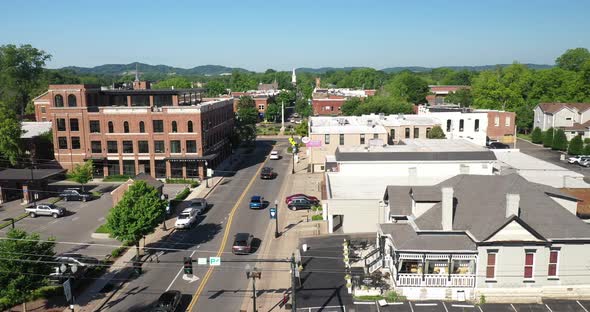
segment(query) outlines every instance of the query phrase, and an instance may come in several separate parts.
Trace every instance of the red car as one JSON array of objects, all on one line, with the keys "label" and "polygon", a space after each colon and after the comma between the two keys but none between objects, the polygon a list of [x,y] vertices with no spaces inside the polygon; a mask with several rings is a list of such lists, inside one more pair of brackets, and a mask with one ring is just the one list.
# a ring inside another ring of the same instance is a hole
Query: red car
[{"label": "red car", "polygon": [[298,194],[294,194],[286,197],[285,202],[287,205],[293,198],[297,198],[301,197],[305,198],[310,201],[316,203],[316,204],[319,203],[319,199],[318,198],[314,196],[310,196],[305,194],[300,193]]}]

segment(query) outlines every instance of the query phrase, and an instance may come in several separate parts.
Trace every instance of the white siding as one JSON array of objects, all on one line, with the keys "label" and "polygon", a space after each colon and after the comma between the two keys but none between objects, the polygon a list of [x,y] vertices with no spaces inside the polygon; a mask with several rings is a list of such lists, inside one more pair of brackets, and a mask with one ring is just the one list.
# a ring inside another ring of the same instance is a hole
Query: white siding
[{"label": "white siding", "polygon": [[489,239],[486,241],[541,241],[523,227],[516,221],[512,221],[512,222],[508,224],[502,229]]},{"label": "white siding", "polygon": [[[386,173],[391,176],[397,176],[407,178],[411,168],[416,168],[416,175],[418,178],[427,177],[452,177],[461,173],[461,166],[469,166],[468,170],[469,174],[478,175],[492,175],[493,161],[469,162],[452,161],[446,162],[409,162],[405,161],[400,163],[388,162],[374,162],[366,163],[360,162],[340,163],[340,173],[344,175],[382,176]],[[465,167],[463,170],[467,170]]]},{"label": "white siding", "polygon": [[550,196],[552,199],[563,207],[567,209],[568,211],[574,215],[577,215],[577,212],[578,202],[574,200],[565,199],[557,197]]},{"label": "white siding", "polygon": [[[572,127],[574,122],[578,122],[579,118],[578,119],[578,114],[566,108],[564,108],[557,112],[553,115],[554,118],[554,122],[553,127]],[[567,119],[569,118],[570,120]]]},{"label": "white siding", "polygon": [[373,199],[360,200],[350,199],[344,199],[340,200],[336,199],[329,199],[327,207],[328,211],[327,212],[329,219],[333,215],[343,215],[343,220],[342,229],[344,233],[377,232],[377,226],[380,221],[379,216],[380,207],[379,206],[379,200]]}]

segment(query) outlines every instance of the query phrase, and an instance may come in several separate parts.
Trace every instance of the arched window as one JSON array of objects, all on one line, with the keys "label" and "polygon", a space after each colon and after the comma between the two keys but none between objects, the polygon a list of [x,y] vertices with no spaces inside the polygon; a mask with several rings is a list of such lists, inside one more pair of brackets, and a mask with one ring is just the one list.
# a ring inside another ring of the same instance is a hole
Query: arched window
[{"label": "arched window", "polygon": [[173,121],[172,124],[172,132],[174,133],[178,132],[177,126],[177,122],[175,121]]},{"label": "arched window", "polygon": [[140,121],[139,124],[139,129],[140,133],[145,133],[145,126],[143,121]]},{"label": "arched window", "polygon": [[77,103],[76,96],[72,94],[68,95],[68,107],[76,107],[77,105]]},{"label": "arched window", "polygon": [[191,133],[193,132],[193,123],[192,121],[188,121],[188,126],[187,124],[188,132]]},{"label": "arched window", "polygon": [[109,133],[113,133],[114,132],[114,128],[113,123],[114,122],[110,121],[108,123],[108,129]]},{"label": "arched window", "polygon": [[124,123],[124,133],[129,133],[129,124],[126,120]]},{"label": "arched window", "polygon": [[56,95],[55,95],[54,99],[55,105],[55,107],[63,107],[64,105],[64,101],[62,95],[58,95],[60,94]]}]

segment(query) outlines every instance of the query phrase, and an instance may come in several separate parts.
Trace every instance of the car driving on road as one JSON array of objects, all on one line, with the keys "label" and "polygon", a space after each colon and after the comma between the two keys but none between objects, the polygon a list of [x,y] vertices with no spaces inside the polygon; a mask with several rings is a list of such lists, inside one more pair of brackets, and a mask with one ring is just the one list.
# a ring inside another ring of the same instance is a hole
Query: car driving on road
[{"label": "car driving on road", "polygon": [[238,255],[246,255],[250,253],[251,252],[251,248],[253,237],[254,236],[248,233],[237,233],[235,236],[234,242],[232,245],[232,253]]},{"label": "car driving on road", "polygon": [[186,229],[192,227],[192,226],[195,222],[197,218],[198,213],[197,210],[190,208],[185,208],[179,215],[175,223],[175,227],[178,229]]},{"label": "car driving on road", "polygon": [[271,167],[263,167],[261,171],[260,178],[263,179],[275,179],[273,178],[277,175],[276,174]]},{"label": "car driving on road", "polygon": [[272,151],[271,151],[270,155],[270,159],[272,160],[276,160],[280,159],[280,156],[278,151],[274,150]]},{"label": "car driving on road", "polygon": [[172,312],[176,311],[180,303],[181,297],[182,295],[180,291],[174,290],[170,290],[163,293],[150,311],[155,312]]},{"label": "car driving on road", "polygon": [[264,198],[261,196],[255,195],[257,196],[252,196],[249,204],[249,208],[252,209],[262,209],[264,205]]},{"label": "car driving on road", "polygon": [[25,212],[29,214],[30,217],[34,218],[37,216],[51,216],[54,218],[56,218],[64,216],[66,212],[65,208],[59,207],[53,204],[37,204],[36,206],[32,206],[25,208]]}]

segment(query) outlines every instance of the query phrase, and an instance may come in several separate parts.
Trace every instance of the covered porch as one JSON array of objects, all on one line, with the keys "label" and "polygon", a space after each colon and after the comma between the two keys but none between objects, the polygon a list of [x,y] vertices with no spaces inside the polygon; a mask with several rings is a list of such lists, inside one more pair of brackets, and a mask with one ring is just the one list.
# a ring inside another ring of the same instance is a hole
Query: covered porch
[{"label": "covered porch", "polygon": [[450,254],[410,253],[400,252],[392,256],[394,260],[391,264],[389,268],[396,286],[401,287],[452,287],[473,288],[475,285],[475,274],[477,258],[476,254]]}]

